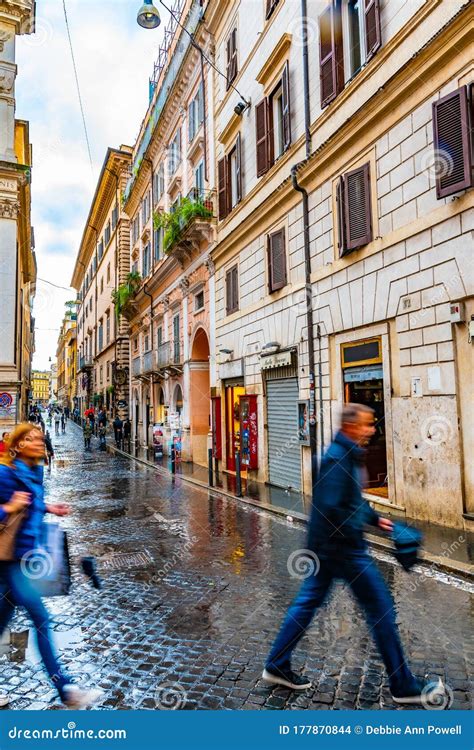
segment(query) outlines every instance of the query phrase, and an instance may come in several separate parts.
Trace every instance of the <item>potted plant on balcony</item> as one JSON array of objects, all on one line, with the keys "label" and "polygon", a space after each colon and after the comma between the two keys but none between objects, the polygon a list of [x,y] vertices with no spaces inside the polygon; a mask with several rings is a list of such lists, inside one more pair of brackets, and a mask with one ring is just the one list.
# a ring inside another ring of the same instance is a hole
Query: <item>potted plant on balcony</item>
[{"label": "potted plant on balcony", "polygon": [[141,276],[138,272],[132,272],[128,274],[126,282],[113,291],[111,296],[115,307],[115,311],[118,319],[122,315],[129,320],[135,314],[135,308],[133,304],[133,300],[137,293],[142,281]]},{"label": "potted plant on balcony", "polygon": [[196,218],[207,220],[213,217],[212,201],[199,199],[193,200],[189,197],[183,198],[174,212],[156,212],[154,215],[154,223],[155,229],[163,229],[163,251],[168,254],[179,241],[182,233],[189,224]]}]

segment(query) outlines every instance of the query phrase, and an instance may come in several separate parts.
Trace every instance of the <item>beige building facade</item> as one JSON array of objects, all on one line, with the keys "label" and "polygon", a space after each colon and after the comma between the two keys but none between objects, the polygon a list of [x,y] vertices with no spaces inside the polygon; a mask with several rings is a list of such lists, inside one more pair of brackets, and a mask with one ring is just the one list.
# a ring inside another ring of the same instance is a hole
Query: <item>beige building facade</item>
[{"label": "beige building facade", "polygon": [[105,408],[111,418],[118,411],[122,417],[128,414],[129,351],[128,327],[122,318],[117,319],[114,308],[113,295],[118,286],[125,280],[130,269],[129,234],[129,221],[122,208],[122,197],[129,174],[131,151],[126,145],[118,149],[108,148],[83,235],[70,285],[78,291],[77,324],[77,405],[82,417],[85,410],[91,406]]},{"label": "beige building facade", "polygon": [[[470,526],[473,518],[472,433],[472,261],[474,209],[472,135],[472,37],[473,5],[462,0],[364,3],[334,2],[308,4],[306,48],[300,14],[295,13],[296,2],[262,2],[248,15],[243,4],[216,3],[209,9],[205,20],[215,42],[217,67],[229,70],[234,84],[252,105],[237,116],[234,111],[240,96],[215,73],[215,105],[216,181],[220,192],[217,243],[210,254],[215,265],[215,381],[211,385],[220,402],[213,433],[220,440],[223,470],[234,472],[236,452],[252,478],[311,496],[311,440],[319,455],[335,433],[341,404],[349,399],[373,406],[377,430],[368,452],[368,497],[381,510],[461,528]],[[308,61],[308,85],[304,79],[305,53]]]},{"label": "beige building facade", "polygon": [[30,0],[0,2],[0,328],[2,335],[0,350],[0,430],[11,428],[15,423],[26,419],[31,391],[31,363],[34,347],[32,308],[36,281],[36,265],[31,218],[32,148],[29,139],[29,127],[27,121],[15,120],[15,83],[17,72],[15,61],[16,36],[34,32],[35,4]]},{"label": "beige building facade", "polygon": [[51,374],[49,371],[38,371],[36,370],[32,372],[32,381],[31,385],[32,391],[32,397],[31,404],[34,406],[38,405],[47,406],[50,400]]}]

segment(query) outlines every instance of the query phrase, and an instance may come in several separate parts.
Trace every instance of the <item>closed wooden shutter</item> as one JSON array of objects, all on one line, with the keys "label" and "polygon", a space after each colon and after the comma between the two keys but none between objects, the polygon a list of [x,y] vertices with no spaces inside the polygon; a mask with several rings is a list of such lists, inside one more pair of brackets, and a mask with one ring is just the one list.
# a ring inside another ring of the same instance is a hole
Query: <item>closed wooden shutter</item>
[{"label": "closed wooden shutter", "polygon": [[238,133],[235,146],[236,154],[236,198],[237,202],[241,201],[242,197],[242,181],[241,158],[241,137],[240,133]]},{"label": "closed wooden shutter", "polygon": [[346,242],[345,219],[344,196],[344,178],[340,177],[337,184],[336,191],[337,210],[338,228],[338,247],[340,256],[344,255],[347,249]]},{"label": "closed wooden shutter", "polygon": [[194,125],[195,123],[195,110],[196,104],[195,100],[192,100],[189,106],[188,113],[188,140],[190,144],[193,141],[195,133]]},{"label": "closed wooden shutter", "polygon": [[365,42],[366,40],[366,60],[369,60],[373,55],[381,46],[381,36],[380,9],[379,0],[364,0]]},{"label": "closed wooden shutter", "polygon": [[371,206],[370,187],[370,164],[366,164],[344,175],[344,203],[345,225],[345,243],[347,252],[367,244],[372,240]]},{"label": "closed wooden shutter", "polygon": [[218,161],[218,217],[221,221],[227,216],[228,212],[227,182],[227,177],[226,158],[224,157]]},{"label": "closed wooden shutter", "polygon": [[464,86],[433,103],[433,121],[437,198],[443,198],[474,185],[473,148],[472,140],[473,112],[472,89]]},{"label": "closed wooden shutter", "polygon": [[284,150],[287,150],[291,142],[290,106],[289,70],[289,65],[287,61],[283,70],[282,81],[282,105],[283,127],[283,146]]},{"label": "closed wooden shutter", "polygon": [[238,310],[239,301],[238,298],[238,266],[233,266],[226,274],[226,311],[228,315]]},{"label": "closed wooden shutter", "polygon": [[320,44],[320,70],[321,106],[325,107],[333,100],[342,89],[344,80],[343,71],[342,46],[342,24],[340,2],[333,0],[331,4],[319,18]]},{"label": "closed wooden shutter", "polygon": [[256,150],[257,172],[257,176],[260,176],[268,170],[269,166],[268,131],[268,100],[266,98],[255,107],[256,126]]},{"label": "closed wooden shutter", "polygon": [[238,29],[234,28],[231,33],[227,41],[227,88],[228,88],[237,75],[237,30]]},{"label": "closed wooden shutter", "polygon": [[268,236],[268,256],[269,278],[269,292],[271,293],[284,287],[287,282],[285,243],[285,233],[283,229]]}]

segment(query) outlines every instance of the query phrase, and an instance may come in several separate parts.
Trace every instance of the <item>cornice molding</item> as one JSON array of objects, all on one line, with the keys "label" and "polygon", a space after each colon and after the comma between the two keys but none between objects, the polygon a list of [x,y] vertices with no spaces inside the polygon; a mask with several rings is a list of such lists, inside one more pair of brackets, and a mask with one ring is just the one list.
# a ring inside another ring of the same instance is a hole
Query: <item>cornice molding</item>
[{"label": "cornice molding", "polygon": [[278,42],[274,48],[256,77],[257,82],[261,84],[264,88],[265,94],[272,88],[274,83],[277,81],[283,65],[288,58],[292,40],[292,35],[286,32],[280,38]]}]

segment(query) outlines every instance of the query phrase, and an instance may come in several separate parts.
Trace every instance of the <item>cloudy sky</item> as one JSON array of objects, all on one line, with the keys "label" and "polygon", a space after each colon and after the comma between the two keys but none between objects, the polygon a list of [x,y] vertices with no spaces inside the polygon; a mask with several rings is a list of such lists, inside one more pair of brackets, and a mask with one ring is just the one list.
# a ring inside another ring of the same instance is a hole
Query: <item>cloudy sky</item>
[{"label": "cloudy sky", "polygon": [[[92,169],[89,161],[68,42],[62,0],[41,0],[37,4],[36,35],[18,37],[17,52],[18,74],[16,88],[17,106],[16,117],[30,121],[30,136],[33,146],[32,220],[34,226],[39,278],[35,303],[36,341],[35,368],[49,368],[49,357],[55,358],[57,337],[64,310],[64,302],[76,296],[72,291],[51,285],[69,287],[75,259],[99,173],[108,146],[133,145],[148,104],[148,81],[163,33],[163,25],[156,30],[143,30],[136,23],[136,13],[141,0],[65,0],[93,161]],[[162,16],[164,24],[168,18],[165,11]]]}]

